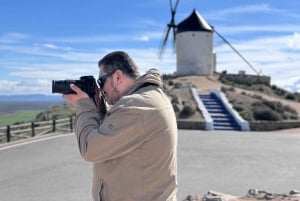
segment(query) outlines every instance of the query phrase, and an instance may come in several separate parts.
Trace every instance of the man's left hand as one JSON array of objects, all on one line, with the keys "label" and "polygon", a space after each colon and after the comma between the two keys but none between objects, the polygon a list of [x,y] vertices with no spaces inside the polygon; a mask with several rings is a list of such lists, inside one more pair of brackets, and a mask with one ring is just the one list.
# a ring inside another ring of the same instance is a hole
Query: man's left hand
[{"label": "man's left hand", "polygon": [[63,98],[68,100],[73,106],[76,106],[79,99],[85,98],[89,98],[88,94],[83,91],[78,87],[74,84],[70,84],[70,88],[77,93],[75,94],[65,94],[64,93]]}]

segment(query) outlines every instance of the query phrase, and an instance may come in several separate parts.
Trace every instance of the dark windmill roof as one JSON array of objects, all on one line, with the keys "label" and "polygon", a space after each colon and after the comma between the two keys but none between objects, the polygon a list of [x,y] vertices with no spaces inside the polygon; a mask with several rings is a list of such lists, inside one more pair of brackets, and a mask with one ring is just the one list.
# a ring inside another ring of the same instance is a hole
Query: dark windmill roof
[{"label": "dark windmill roof", "polygon": [[194,9],[191,15],[187,18],[181,22],[177,25],[177,33],[189,31],[203,31],[212,32],[213,30],[212,28],[196,10]]}]

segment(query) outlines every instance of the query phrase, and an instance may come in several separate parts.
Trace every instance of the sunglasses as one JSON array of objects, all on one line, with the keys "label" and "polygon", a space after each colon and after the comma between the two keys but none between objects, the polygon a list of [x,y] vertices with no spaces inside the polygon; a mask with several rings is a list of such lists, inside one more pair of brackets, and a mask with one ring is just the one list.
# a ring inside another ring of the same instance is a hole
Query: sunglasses
[{"label": "sunglasses", "polygon": [[101,89],[102,88],[103,88],[105,84],[106,79],[113,75],[114,74],[116,70],[119,70],[117,69],[113,70],[113,71],[102,76],[98,78],[97,82]]}]

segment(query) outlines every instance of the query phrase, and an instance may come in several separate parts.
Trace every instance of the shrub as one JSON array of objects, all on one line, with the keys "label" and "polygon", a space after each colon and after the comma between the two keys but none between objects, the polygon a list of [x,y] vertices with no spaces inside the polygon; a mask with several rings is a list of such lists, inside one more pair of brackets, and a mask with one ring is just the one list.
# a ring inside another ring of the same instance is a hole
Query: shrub
[{"label": "shrub", "polygon": [[276,112],[270,109],[265,107],[263,108],[257,107],[259,108],[253,108],[253,116],[255,119],[256,120],[262,120],[273,121],[277,121],[281,120],[281,119],[280,115]]},{"label": "shrub", "polygon": [[179,104],[179,100],[178,96],[174,94],[175,95],[171,95],[172,98],[171,103],[174,104]]},{"label": "shrub", "polygon": [[183,86],[183,84],[181,83],[176,82],[174,85],[175,90],[176,89],[184,87]]},{"label": "shrub", "polygon": [[297,98],[295,94],[289,94],[291,93],[287,94],[285,98],[289,100],[296,100]]},{"label": "shrub", "polygon": [[276,111],[280,113],[283,113],[285,110],[283,106],[280,102],[276,101],[268,101],[264,100],[263,103],[263,104],[271,109]]},{"label": "shrub", "polygon": [[245,110],[241,112],[240,115],[242,118],[248,121],[250,121],[254,120],[253,114],[251,110]]},{"label": "shrub", "polygon": [[168,83],[169,86],[173,86],[174,85],[174,81],[173,80],[169,80]]},{"label": "shrub", "polygon": [[245,108],[241,105],[235,105],[234,108],[237,112],[242,112]]},{"label": "shrub", "polygon": [[271,86],[272,90],[276,91],[277,90],[277,86],[275,85],[273,85]]},{"label": "shrub", "polygon": [[180,117],[184,117],[186,118],[191,116],[195,113],[196,109],[189,105],[185,105],[180,113]]},{"label": "shrub", "polygon": [[296,110],[293,108],[287,105],[285,106],[283,106],[285,111],[289,112],[295,115],[297,115],[298,114]]},{"label": "shrub", "polygon": [[226,93],[228,89],[227,87],[221,86],[220,90],[224,93]]}]

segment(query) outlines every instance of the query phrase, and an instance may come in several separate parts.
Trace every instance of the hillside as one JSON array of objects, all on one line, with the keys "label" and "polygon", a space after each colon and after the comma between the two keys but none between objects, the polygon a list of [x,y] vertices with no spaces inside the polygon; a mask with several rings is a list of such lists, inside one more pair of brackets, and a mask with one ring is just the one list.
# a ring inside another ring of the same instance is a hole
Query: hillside
[{"label": "hillside", "polygon": [[[264,86],[260,85],[246,86],[238,85],[234,83],[227,84],[220,82],[218,74],[210,76],[187,76],[170,79],[165,80],[165,85],[170,94],[176,94],[176,98],[182,101],[191,103],[190,97],[186,95],[186,88],[193,86],[197,88],[198,93],[209,93],[210,90],[215,89],[221,89],[234,107],[240,114],[243,118],[249,121],[262,120],[271,120],[275,121],[286,120],[299,120],[300,108],[299,95],[289,93],[275,86]],[[195,121],[199,116],[192,113],[187,119]],[[196,104],[194,102],[190,105]],[[196,111],[197,114],[200,111]]]}]

